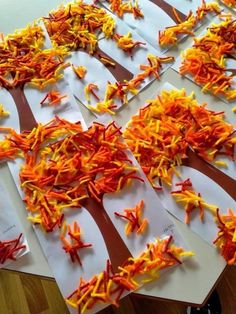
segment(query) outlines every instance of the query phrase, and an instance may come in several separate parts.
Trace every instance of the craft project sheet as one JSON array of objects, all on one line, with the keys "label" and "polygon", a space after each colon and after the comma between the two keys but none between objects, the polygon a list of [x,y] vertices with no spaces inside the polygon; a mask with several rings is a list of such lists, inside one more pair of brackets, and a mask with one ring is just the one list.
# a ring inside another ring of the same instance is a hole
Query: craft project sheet
[{"label": "craft project sheet", "polygon": [[[21,225],[19,221],[10,199],[10,196],[4,187],[4,182],[3,184],[1,177],[0,179],[0,241],[10,241],[16,239],[21,235],[19,234],[23,234],[20,241],[19,245],[23,245],[27,246],[23,249],[13,254],[16,259],[17,259],[23,256],[29,252],[29,247]],[[10,262],[15,262],[10,259],[7,259],[4,263],[0,263],[0,268],[7,266]]]},{"label": "craft project sheet", "polygon": [[[176,229],[174,224],[165,213],[162,205],[142,173],[137,173],[145,180],[144,184],[138,182],[116,195],[109,194],[105,196],[103,204],[107,212],[115,227],[121,236],[124,242],[134,257],[138,255],[145,250],[147,242],[153,242],[157,236],[162,237],[169,235],[173,235],[175,245],[186,247],[186,245]],[[82,208],[67,214],[66,217],[68,223],[78,222],[82,230],[84,242],[92,243],[93,247],[80,255],[82,262],[82,267],[72,264],[62,249],[60,241],[58,239],[59,231],[49,235],[41,232],[37,227],[36,229],[37,235],[51,268],[54,273],[61,291],[64,297],[68,296],[77,286],[80,278],[81,277],[87,280],[91,279],[94,275],[101,273],[105,268],[106,263],[109,257],[102,235],[92,217],[85,208]],[[134,234],[129,237],[125,236],[124,229],[125,223],[121,220],[115,217],[114,211],[122,212],[126,208],[131,208],[142,199],[146,202],[143,214],[145,218],[147,218],[149,222],[147,230],[143,235],[138,236]],[[110,304],[102,304],[93,308],[89,313],[95,313]],[[77,312],[69,307],[71,314]]]},{"label": "craft project sheet", "polygon": [[[84,127],[86,127],[80,111],[79,106],[71,92],[69,85],[66,79],[63,77],[54,84],[49,84],[45,87],[40,89],[34,86],[30,83],[25,84],[17,100],[14,100],[10,92],[4,88],[0,88],[0,98],[5,110],[9,112],[10,115],[0,120],[0,126],[13,128],[14,130],[18,132],[32,128],[31,121],[33,119],[39,123],[45,123],[51,120],[55,116],[62,116],[66,119],[73,121],[81,120]],[[56,105],[51,105],[47,99],[47,96],[50,91],[57,92],[62,96],[66,96]],[[51,43],[43,24],[42,22],[40,25],[43,29],[45,38],[44,45],[44,49],[51,49]],[[26,106],[30,108],[30,110],[26,112],[21,106],[21,102],[20,100],[25,98],[27,103]],[[5,134],[1,132],[0,135],[0,139],[4,138]],[[15,101],[19,102],[16,105]],[[29,111],[31,114],[29,117]]]},{"label": "craft project sheet", "polygon": [[[232,75],[233,79],[233,83],[231,89],[232,89],[236,90],[236,74],[235,76],[236,70],[236,54],[233,55],[225,56],[226,62],[225,69],[226,67],[226,72],[225,72],[228,76]],[[227,112],[227,117],[235,126],[236,124],[235,112],[234,114],[232,110],[235,106],[235,100],[228,100],[222,95],[218,93],[216,96],[226,103],[226,104],[223,110]],[[184,56],[184,52],[195,44],[193,40],[192,43],[176,60],[171,66],[178,74],[180,71],[180,67],[181,67]],[[203,85],[197,84],[194,79],[194,76],[187,73],[183,75],[186,77],[197,85],[198,85],[203,88]],[[215,24],[219,24],[221,21],[220,19],[216,17],[213,22],[210,26]],[[206,28],[205,30],[196,38],[200,38],[203,37],[206,33]],[[209,91],[207,92],[213,94],[211,93],[213,92]],[[231,113],[230,115],[229,111],[230,109]]]},{"label": "craft project sheet", "polygon": [[[142,44],[134,49],[132,53],[126,52],[119,48],[115,40],[102,38],[98,42],[98,52],[95,52],[95,55],[90,55],[86,52],[82,51],[73,51],[67,60],[76,67],[79,66],[84,66],[87,71],[85,77],[79,80],[71,66],[65,70],[65,76],[69,83],[73,94],[85,105],[91,105],[92,107],[96,107],[96,103],[104,101],[104,99],[107,83],[123,82],[125,80],[131,80],[138,74],[143,72],[140,69],[140,65],[148,65],[148,58],[149,54],[161,57],[167,57],[159,50],[155,49],[133,30],[126,25],[126,24],[110,13],[116,21],[116,34],[124,35],[131,33],[134,41],[141,42]],[[114,67],[106,67],[98,58],[97,54],[104,54],[114,61],[115,65]],[[96,98],[91,92],[89,102],[86,97],[85,88],[90,84],[94,84],[98,87],[94,91],[97,96]],[[146,78],[138,90],[139,92],[146,87],[155,79],[154,75]],[[171,62],[162,64],[162,68],[160,70],[160,74],[168,68],[171,64]],[[123,105],[120,99],[115,99],[116,110],[120,108]],[[131,93],[128,93],[128,100],[135,96]]]},{"label": "craft project sheet", "polygon": [[[157,236],[161,237],[173,233],[176,245],[184,245],[183,241],[176,230],[172,221],[166,216],[161,203],[139,169],[138,173],[145,181],[145,183],[135,183],[131,189],[117,196],[119,201],[107,198],[104,199],[104,205],[112,221],[126,246],[130,249],[131,253],[136,256],[145,250],[147,242],[153,241]],[[103,238],[93,218],[83,207],[79,209],[66,210],[65,214],[68,224],[77,221],[82,230],[84,242],[92,242],[92,248],[87,250],[80,255],[83,262],[82,267],[73,264],[63,250],[58,230],[54,233],[46,233],[35,226],[36,233],[62,292],[65,298],[77,287],[81,275],[87,280],[94,275],[104,270],[106,262],[109,257]],[[61,79],[57,83],[42,90],[34,88],[27,84],[23,91],[34,117],[36,121],[44,124],[48,122],[56,115],[72,122],[81,121],[84,129],[86,128],[83,118],[65,80]],[[150,222],[146,232],[144,236],[127,238],[124,233],[124,224],[114,217],[114,210],[121,210],[129,206],[136,206],[135,201],[141,201],[142,197],[145,203],[144,215]],[[28,121],[26,116],[19,116],[8,91],[1,89],[2,100],[12,114],[4,121],[5,125],[12,127],[18,132],[26,127],[21,126]],[[22,198],[25,198],[20,187],[19,174],[19,170],[23,162],[20,158],[13,162],[9,162],[9,167],[16,184],[18,190]],[[60,104],[56,106],[51,106],[46,104],[42,104],[42,101],[51,90],[59,91],[61,95],[65,95]],[[49,42],[45,42],[45,46],[50,47]],[[97,311],[96,307],[92,312]],[[131,156],[129,157],[135,162]]]},{"label": "craft project sheet", "polygon": [[[185,222],[185,211],[183,207],[175,201],[170,192],[179,188],[174,185],[177,183],[185,180],[189,178],[192,182],[194,191],[199,192],[206,203],[214,205],[220,209],[221,214],[225,214],[229,208],[235,209],[235,200],[217,183],[206,174],[208,173],[201,172],[190,166],[188,167],[183,165],[175,169],[179,172],[180,176],[174,175],[172,185],[170,188],[163,184],[163,190],[156,192],[161,201],[166,209],[180,221]],[[191,214],[191,218],[189,228],[210,244],[213,245],[214,238],[216,239],[218,230],[214,216],[207,208],[204,212],[205,214],[204,221],[201,223],[198,210]],[[220,157],[219,159],[227,162],[228,167],[218,167],[212,163],[215,168],[216,177],[221,177],[221,173],[224,173],[233,179],[231,184],[236,184],[236,163],[228,158],[224,158]],[[164,83],[162,86],[152,98],[154,98],[163,90],[171,90],[176,89],[171,83]],[[213,107],[209,107],[207,103],[207,109],[214,110]]]},{"label": "craft project sheet", "polygon": [[[210,101],[212,102],[207,102],[207,104],[206,108],[213,111],[218,112],[224,112],[225,114],[225,119],[226,123],[228,123],[232,125],[236,128],[236,116],[232,109],[235,104],[233,103],[229,104],[225,104],[222,100],[217,106],[217,110],[214,105],[214,101]],[[233,160],[224,155],[220,155],[216,157],[215,161],[222,161],[226,163],[226,166],[224,167],[217,166],[214,162],[210,163],[213,166],[217,169],[221,171],[228,176],[235,180],[236,180],[236,164],[235,160]],[[169,83],[165,83],[162,88],[165,89],[169,90],[176,87]],[[236,146],[234,150],[236,154]],[[205,103],[199,103],[202,105]]]},{"label": "craft project sheet", "polygon": [[[181,20],[185,20],[191,10],[195,13],[196,9],[203,3],[200,1],[176,0],[178,1],[170,0],[139,0],[138,4],[144,17],[140,18],[134,18],[133,14],[128,13],[123,15],[122,19],[128,26],[134,30],[142,37],[148,42],[156,49],[161,50],[158,43],[158,37],[159,31],[161,31],[168,27],[175,25],[178,22],[174,13],[175,9]],[[110,6],[108,2],[104,0],[100,0],[100,3],[107,8],[110,9]],[[206,16],[206,20],[212,20],[212,14]],[[195,27],[198,28],[202,23],[202,22]]]},{"label": "craft project sheet", "polygon": [[[235,101],[229,101],[224,97],[218,94],[217,95],[214,95],[219,98],[225,103],[224,109],[227,113],[229,110],[228,118],[230,122],[231,120],[234,124],[235,126],[235,114],[233,114],[232,110],[235,106]],[[176,60],[174,64],[171,65],[172,68],[178,73],[179,73],[179,70],[182,63],[183,57],[181,56],[179,56]],[[226,64],[228,69],[236,69],[236,60],[230,59],[231,60],[227,60]],[[196,84],[203,88],[203,86],[196,83],[193,76],[189,74],[184,74],[184,76]],[[236,88],[236,78],[234,75],[233,82],[234,82],[232,86],[235,90]],[[231,75],[231,73],[226,71],[227,74],[228,72],[228,75]],[[209,91],[208,93],[212,93],[211,94],[213,93]],[[230,112],[231,110],[231,114]]]},{"label": "craft project sheet", "polygon": [[[138,3],[141,10],[144,16],[143,18],[134,18],[132,14],[125,14],[122,18],[125,23],[132,29],[134,30],[143,38],[156,49],[161,49],[158,46],[158,33],[166,27],[174,25],[175,21],[173,13],[173,7],[168,5],[165,1],[156,1],[140,0]],[[109,9],[109,3],[106,1],[100,1],[105,7]],[[182,14],[183,19],[187,15]]]},{"label": "craft project sheet", "polygon": [[[166,214],[162,204],[147,180],[145,176],[131,153],[127,150],[127,156],[138,169],[137,175],[145,182],[135,181],[120,192],[116,194],[105,194],[103,201],[103,205],[113,224],[133,256],[137,256],[146,249],[146,244],[153,241],[158,237],[162,238],[169,235],[173,235],[174,244],[183,247],[187,247],[172,221]],[[45,233],[37,226],[34,227],[39,240],[45,255],[54,274],[57,282],[64,297],[67,297],[77,286],[81,276],[86,280],[90,279],[95,275],[101,273],[104,269],[109,256],[101,231],[91,215],[85,208],[80,208],[76,209],[69,209],[65,210],[65,219],[69,225],[76,221],[81,228],[83,240],[87,243],[91,243],[92,247],[79,254],[82,262],[82,266],[72,263],[69,257],[64,252],[60,238],[60,231],[58,228],[55,232],[49,233]],[[126,208],[131,208],[144,199],[144,206],[143,217],[149,220],[147,230],[144,234],[138,235],[134,234],[128,237],[124,234],[125,222],[117,218],[114,213],[121,212]],[[21,196],[24,197],[19,184],[17,173],[19,170],[19,165],[15,164],[10,164],[10,168]],[[88,313],[94,313],[108,305],[102,305],[93,309]],[[114,242],[114,246],[119,250],[119,243]],[[69,308],[71,313],[77,313],[74,309]]]}]

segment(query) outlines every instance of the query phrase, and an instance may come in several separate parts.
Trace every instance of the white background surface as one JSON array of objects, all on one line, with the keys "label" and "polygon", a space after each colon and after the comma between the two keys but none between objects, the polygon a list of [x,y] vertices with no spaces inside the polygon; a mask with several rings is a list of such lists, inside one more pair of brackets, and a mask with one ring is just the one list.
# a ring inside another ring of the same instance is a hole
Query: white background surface
[{"label": "white background surface", "polygon": [[[186,226],[181,223],[176,221],[177,227],[183,235],[191,248],[196,253],[196,257],[188,260],[185,264],[166,273],[156,282],[152,283],[141,290],[140,293],[170,299],[201,304],[224,269],[225,263],[221,257],[219,257],[215,249],[188,230]],[[13,204],[18,213],[25,231],[27,235],[32,254],[27,254],[14,264],[11,268],[21,271],[51,277],[51,272],[35,236],[34,232],[30,224],[26,219],[26,212],[18,194],[8,169],[5,165],[1,165],[0,170],[1,176],[10,195],[11,195]],[[0,17],[0,32],[6,33],[12,31],[16,28],[25,26],[29,22],[38,17],[47,14],[48,10],[53,8],[62,1],[50,1],[40,0],[32,1],[26,0],[18,1],[0,0],[0,6],[1,10]],[[185,87],[188,93],[194,90],[198,96],[199,101],[214,102],[215,106],[221,106],[222,102],[214,97],[207,95],[200,94],[200,89],[187,79],[181,79],[175,71],[170,69],[162,76],[162,83],[168,81],[179,88]],[[149,88],[145,90],[123,110],[114,118],[124,125],[143,103],[145,99],[152,97],[159,87],[161,83],[155,81]],[[92,118],[91,114],[83,107],[84,114],[88,121]],[[174,53],[179,53],[180,50]]]}]

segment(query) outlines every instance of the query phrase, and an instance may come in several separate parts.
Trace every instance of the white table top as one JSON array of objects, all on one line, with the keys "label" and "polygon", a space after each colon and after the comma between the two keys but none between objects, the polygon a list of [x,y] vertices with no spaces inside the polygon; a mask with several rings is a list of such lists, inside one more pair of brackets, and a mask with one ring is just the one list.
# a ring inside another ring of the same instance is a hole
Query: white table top
[{"label": "white table top", "polygon": [[[162,275],[160,279],[140,289],[139,293],[151,296],[197,304],[202,304],[224,269],[226,264],[215,249],[189,230],[187,226],[175,220],[178,228],[189,245],[189,248],[196,253],[196,256],[187,260],[181,267],[176,267]],[[13,204],[22,224],[30,246],[31,252],[9,266],[8,269],[49,277],[53,276],[34,233],[31,224],[27,221],[25,208],[17,192],[12,178],[7,165],[0,165],[0,183],[4,185],[11,195]],[[36,0],[32,1],[26,0],[19,1],[15,0],[0,0],[0,31],[6,34],[13,31],[17,28],[23,27],[34,19],[47,14],[48,11],[54,8],[63,1],[57,0],[52,0],[48,1]],[[214,101],[217,106],[221,101],[209,95],[204,95],[200,93],[200,89],[187,79],[182,79],[172,69],[168,69],[163,76],[161,82],[155,82],[140,94],[139,99],[133,100],[130,106],[126,106],[115,118],[121,124],[125,124],[131,116],[144,102],[144,100],[149,98],[154,94],[161,84],[167,81],[179,88],[185,87],[188,93],[194,90],[197,96],[200,101]],[[82,108],[84,116],[87,121],[91,121],[92,116],[87,109]],[[180,50],[174,52],[177,56]],[[186,42],[182,46],[186,46]]]}]

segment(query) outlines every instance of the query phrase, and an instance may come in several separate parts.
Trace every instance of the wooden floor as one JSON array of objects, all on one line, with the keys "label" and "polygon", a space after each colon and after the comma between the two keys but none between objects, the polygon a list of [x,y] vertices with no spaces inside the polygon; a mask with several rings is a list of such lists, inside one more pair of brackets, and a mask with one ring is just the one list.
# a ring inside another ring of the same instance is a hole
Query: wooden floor
[{"label": "wooden floor", "polygon": [[[2,270],[0,272],[0,314],[69,314],[62,297],[54,281],[35,276],[19,274]],[[185,305],[169,302],[145,300],[144,298],[138,298],[134,296],[127,297],[122,301],[119,309],[108,307],[99,314],[179,314],[186,313]],[[220,296],[223,310],[223,314],[236,314],[236,267],[232,267],[227,269],[222,279],[217,286],[217,290]]]}]

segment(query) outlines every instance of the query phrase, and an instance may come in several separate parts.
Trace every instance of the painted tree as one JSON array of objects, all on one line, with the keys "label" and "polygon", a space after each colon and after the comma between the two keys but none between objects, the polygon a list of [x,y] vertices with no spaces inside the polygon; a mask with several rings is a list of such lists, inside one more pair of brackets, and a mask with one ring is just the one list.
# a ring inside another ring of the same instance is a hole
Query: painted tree
[{"label": "painted tree", "polygon": [[[191,76],[196,83],[202,85],[204,91],[208,91],[216,95],[220,95],[229,100],[236,100],[235,76],[236,74],[234,62],[236,58],[235,52],[236,46],[236,21],[230,16],[218,24],[215,24],[208,28],[205,34],[199,38],[195,38],[193,46],[184,51],[182,59],[182,63],[179,69],[180,74],[184,75],[187,74]],[[232,67],[230,65],[232,61]]]},{"label": "painted tree", "polygon": [[122,239],[103,206],[103,200],[104,194],[118,192],[134,180],[142,180],[136,174],[136,169],[126,155],[126,145],[122,142],[120,129],[113,122],[107,126],[95,122],[87,131],[83,131],[80,124],[75,124],[56,118],[44,126],[40,125],[30,133],[24,133],[19,136],[12,136],[10,142],[24,152],[25,163],[20,173],[21,184],[25,193],[25,201],[28,210],[31,214],[30,220],[36,224],[40,224],[48,233],[61,224],[66,209],[69,208],[73,211],[83,206],[91,215],[95,221],[104,239],[111,262],[115,270],[132,255],[131,254]]},{"label": "painted tree", "polygon": [[12,97],[17,108],[21,130],[31,130],[37,123],[24,93],[24,88],[27,83],[31,83],[39,88],[44,88],[48,83],[53,83],[60,78],[59,72],[64,66],[62,60],[64,53],[62,49],[44,49],[44,37],[43,30],[40,26],[33,24],[24,29],[23,29],[5,37],[0,43],[0,86],[6,89]]},{"label": "painted tree", "polygon": [[[133,74],[131,73],[114,59],[106,54],[99,46],[99,35],[101,34],[107,38],[112,39],[115,31],[115,22],[111,15],[106,12],[105,10],[98,7],[80,2],[75,2],[61,6],[55,11],[51,12],[48,17],[44,18],[45,25],[52,42],[55,47],[65,47],[69,52],[76,51],[81,51],[86,52],[98,60],[106,66],[107,70],[111,72],[114,77],[117,81],[129,80],[133,78]],[[106,58],[111,62],[102,62]]]},{"label": "painted tree", "polygon": [[158,180],[171,186],[173,176],[176,166],[184,165],[196,169],[210,178],[218,184],[236,201],[235,179],[230,177],[217,168],[212,165],[218,156],[224,155],[233,160],[234,160],[234,148],[236,141],[233,126],[224,121],[224,113],[211,111],[206,109],[206,104],[199,105],[192,95],[187,96],[184,90],[173,90],[171,91],[164,91],[155,99],[150,101],[148,105],[139,111],[137,115],[133,117],[127,127],[124,135],[129,146],[152,184],[157,189],[162,187],[157,185]]}]

